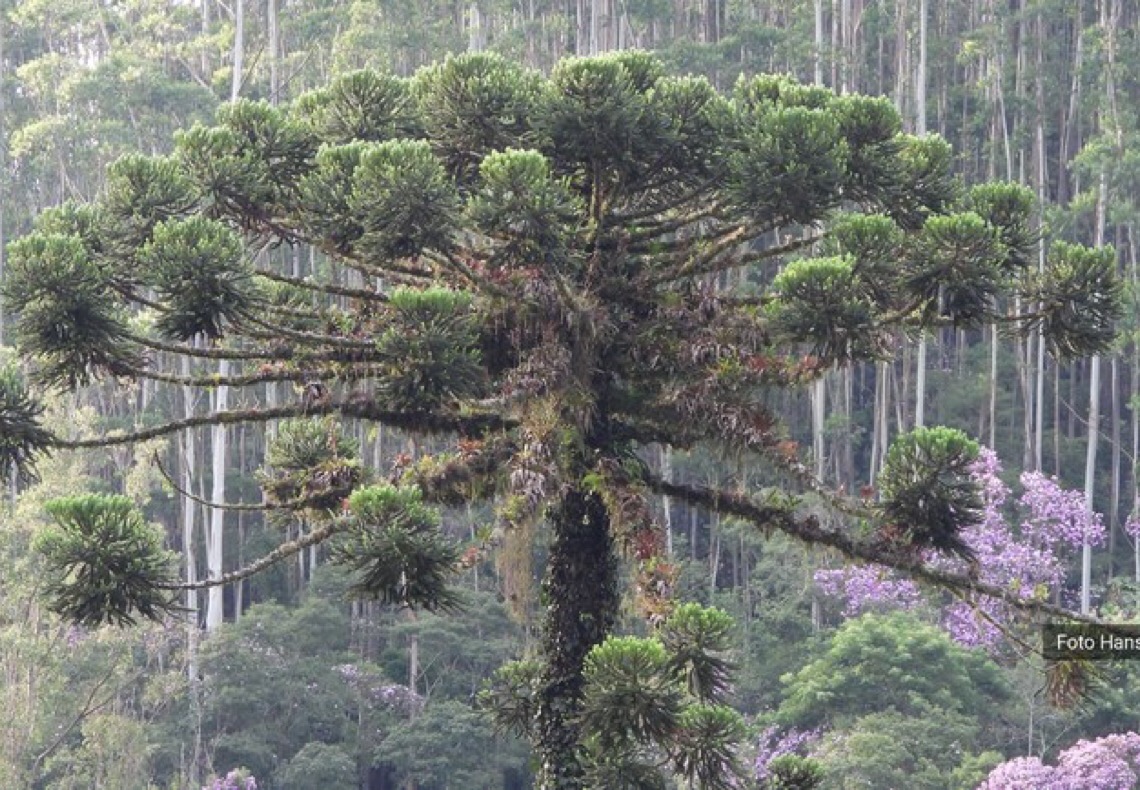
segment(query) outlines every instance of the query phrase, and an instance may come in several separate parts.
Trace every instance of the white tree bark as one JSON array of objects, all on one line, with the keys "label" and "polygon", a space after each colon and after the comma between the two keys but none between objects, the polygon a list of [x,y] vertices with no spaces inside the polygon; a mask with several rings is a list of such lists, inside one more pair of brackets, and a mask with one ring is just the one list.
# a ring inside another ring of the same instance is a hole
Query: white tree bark
[{"label": "white tree bark", "polygon": [[[187,496],[182,497],[182,541],[185,560],[185,574],[187,583],[194,584],[197,580],[196,523],[197,503]],[[192,682],[198,675],[196,649],[198,626],[198,591],[189,588],[186,592],[185,605],[188,612],[188,647],[187,670]],[[193,473],[197,466],[197,459],[194,432],[190,430],[181,434],[182,453],[181,476],[181,488],[187,492],[192,491]],[[194,389],[184,385],[183,390],[184,416],[188,419],[194,414]],[[191,375],[190,357],[184,356],[181,361],[181,373],[186,377]]]},{"label": "white tree bark", "polygon": [[[1090,363],[1090,393],[1088,423],[1088,440],[1087,444],[1084,491],[1086,508],[1091,513],[1094,509],[1095,475],[1097,451],[1099,435],[1101,359],[1099,355],[1094,355]],[[1091,564],[1092,546],[1086,538],[1082,546],[1080,608],[1081,614],[1089,614],[1091,607]],[[1098,248],[1102,247],[1104,242],[1107,184],[1106,175],[1102,172],[1099,177],[1097,211],[1096,244]]]},{"label": "white tree bark", "polygon": [[814,67],[814,83],[817,85],[823,85],[823,80],[822,55],[824,42],[823,23],[823,0],[815,0],[814,5],[814,51],[813,55]]},{"label": "white tree bark", "polygon": [[[214,425],[211,429],[212,478],[211,501],[216,504],[224,504],[226,497],[226,468],[228,444],[228,433],[225,425]],[[224,508],[214,506],[210,513],[210,524],[207,536],[207,569],[209,579],[220,578],[224,572]],[[209,588],[207,607],[206,625],[207,631],[213,631],[222,624],[224,611],[224,588],[219,585]],[[218,386],[215,391],[213,399],[213,412],[217,413],[228,409],[228,386]],[[226,378],[230,373],[230,360],[222,360],[219,364],[219,375]]]},{"label": "white tree bark", "polygon": [[270,103],[275,106],[279,103],[281,98],[280,63],[281,50],[279,28],[278,0],[267,0],[267,30],[269,54],[270,84]]},{"label": "white tree bark", "polygon": [[244,0],[235,0],[234,13],[234,42],[230,101],[236,101],[240,94],[243,81],[244,63]]}]

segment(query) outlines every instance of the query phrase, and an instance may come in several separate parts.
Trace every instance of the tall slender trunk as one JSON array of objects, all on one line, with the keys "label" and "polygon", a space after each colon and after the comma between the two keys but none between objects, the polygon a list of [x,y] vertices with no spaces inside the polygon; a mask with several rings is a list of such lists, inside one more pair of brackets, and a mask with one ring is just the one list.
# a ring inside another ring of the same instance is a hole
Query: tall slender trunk
[{"label": "tall slender trunk", "polygon": [[487,47],[487,36],[482,12],[477,2],[470,2],[468,9],[468,52],[481,52]]},{"label": "tall slender trunk", "polygon": [[267,0],[267,30],[269,54],[270,86],[270,103],[275,106],[281,101],[280,63],[281,49],[279,30],[278,0]]},{"label": "tall slender trunk", "polygon": [[[1095,476],[1097,449],[1099,435],[1100,385],[1101,359],[1100,355],[1094,355],[1091,360],[1090,367],[1088,433],[1085,474],[1085,504],[1089,512],[1094,511]],[[1086,538],[1082,546],[1081,587],[1080,610],[1082,614],[1089,614],[1091,606],[1091,562],[1092,546]],[[1104,243],[1107,184],[1106,174],[1102,172],[1099,178],[1097,208],[1096,245],[1099,249]]]},{"label": "tall slender trunk", "polygon": [[[921,136],[927,133],[926,93],[927,73],[926,65],[927,53],[927,34],[928,0],[919,0],[919,43],[918,62],[914,87],[915,105],[915,133]],[[925,413],[928,343],[927,333],[923,331],[920,335],[916,362],[914,427],[919,428],[925,426]]]},{"label": "tall slender trunk", "polygon": [[[1038,273],[1043,275],[1046,263],[1046,248],[1044,236],[1044,215],[1046,196],[1046,156],[1044,125],[1044,65],[1043,48],[1044,34],[1043,14],[1038,10],[1037,18],[1035,88],[1036,110],[1035,135],[1037,214],[1036,222],[1039,235],[1038,246]],[[1039,471],[1043,470],[1043,446],[1045,359],[1045,344],[1043,328],[1039,328],[1036,337],[1035,416],[1034,420],[1035,438],[1034,470]]]},{"label": "tall slender trunk", "polygon": [[244,77],[244,0],[235,0],[234,13],[234,41],[232,71],[231,92],[230,101],[236,101],[240,95]]},{"label": "tall slender trunk", "polygon": [[[225,425],[214,425],[211,429],[211,472],[212,476],[211,501],[219,505],[225,503],[226,489],[226,465],[228,445],[228,434]],[[208,579],[220,578],[224,572],[224,531],[225,511],[219,506],[210,509],[210,522],[206,539],[207,569]],[[236,0],[234,11],[235,36],[233,54],[233,70],[231,86],[231,101],[236,101],[240,95],[244,65],[244,0]],[[209,588],[207,600],[206,627],[208,633],[216,630],[224,621],[224,587],[217,585]],[[214,392],[211,405],[215,414],[228,409],[228,386],[218,386]],[[230,372],[230,360],[221,360],[218,369],[219,377],[227,377]]]},{"label": "tall slender trunk", "polygon": [[[187,649],[186,668],[189,687],[194,731],[193,752],[189,767],[189,778],[191,786],[199,786],[199,768],[201,761],[201,733],[200,690],[198,655],[199,623],[199,594],[197,590],[187,589],[185,599],[187,614]],[[188,585],[197,582],[196,517],[198,505],[188,496],[182,496],[182,546],[185,559],[185,578]],[[181,486],[186,493],[192,491],[193,473],[197,466],[196,446],[194,432],[190,430],[182,433],[180,439],[182,447],[181,470]],[[192,417],[194,411],[193,388],[183,386],[183,413],[186,418]],[[182,375],[188,378],[191,374],[191,359],[184,355],[181,360]]]},{"label": "tall slender trunk", "polygon": [[618,602],[616,578],[617,571],[607,513],[599,497],[575,487],[568,491],[549,515],[553,534],[544,588],[549,603],[543,624],[542,647],[544,663],[537,715],[538,789],[543,790],[580,790],[584,787],[583,772],[577,756],[579,726],[576,720],[580,708],[583,688],[582,670],[587,653],[605,638],[614,623]]},{"label": "tall slender trunk", "polygon": [[818,85],[823,85],[823,51],[824,47],[823,28],[823,0],[814,0],[814,50],[813,54],[814,68],[814,83]]},{"label": "tall slender trunk", "polygon": [[1120,423],[1121,419],[1119,358],[1114,352],[1110,360],[1110,383],[1111,468],[1107,550],[1108,556],[1108,578],[1114,576],[1114,559],[1117,531],[1120,525],[1120,499],[1122,487],[1122,463]]},{"label": "tall slender trunk", "polygon": [[[1132,505],[1129,518],[1140,518],[1140,481],[1137,474],[1140,462],[1140,410],[1132,408],[1130,412],[1132,439],[1131,449],[1132,467],[1131,477],[1132,495]],[[1140,286],[1140,271],[1138,271],[1138,255],[1135,226],[1130,224],[1128,228],[1129,250],[1128,269],[1133,290]],[[1140,391],[1140,344],[1134,340],[1131,345],[1131,373],[1130,400],[1135,399]],[[1133,545],[1135,580],[1140,583],[1140,538],[1133,538]]]},{"label": "tall slender trunk", "polygon": [[[211,429],[212,480],[211,501],[219,506],[226,501],[226,468],[228,444],[228,433],[225,425],[214,425]],[[215,506],[211,511],[210,525],[207,537],[207,567],[209,579],[220,578],[224,572],[224,525],[225,509]],[[206,623],[207,631],[213,631],[222,624],[224,615],[224,587],[217,585],[209,588]],[[228,409],[228,386],[218,386],[215,391],[213,401],[213,412],[218,413]],[[224,378],[230,374],[230,360],[222,360],[219,364],[219,375]]]}]

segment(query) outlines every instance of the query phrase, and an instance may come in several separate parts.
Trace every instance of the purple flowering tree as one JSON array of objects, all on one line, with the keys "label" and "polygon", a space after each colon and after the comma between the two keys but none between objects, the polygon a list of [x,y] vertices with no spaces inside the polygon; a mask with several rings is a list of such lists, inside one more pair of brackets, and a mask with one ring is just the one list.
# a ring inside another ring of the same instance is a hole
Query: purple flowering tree
[{"label": "purple flowering tree", "polygon": [[1122,734],[1113,734],[1094,740],[1081,740],[1060,754],[1056,766],[1048,766],[1036,757],[1020,757],[998,765],[976,790],[1133,790],[1140,781],[1140,736],[1135,731]]},{"label": "purple flowering tree", "polygon": [[245,768],[233,769],[223,777],[215,777],[201,790],[257,790],[258,786],[255,778]]},{"label": "purple flowering tree", "polygon": [[[1087,540],[1093,546],[1104,543],[1106,531],[1100,514],[1087,512],[1081,492],[1064,489],[1056,479],[1032,471],[1022,474],[1019,482],[1023,491],[1011,508],[1009,487],[1001,480],[1001,463],[993,451],[983,447],[969,472],[983,494],[983,518],[962,530],[961,537],[977,560],[970,566],[962,559],[928,549],[922,557],[933,568],[970,572],[980,581],[1001,587],[1024,599],[1045,599],[1059,592],[1065,577],[1065,560]],[[927,600],[913,582],[876,565],[817,570],[815,581],[823,593],[844,601],[843,616],[854,617],[866,611],[913,608]],[[964,645],[994,647],[1001,640],[1001,626],[1013,618],[1009,605],[987,596],[978,600],[958,600],[941,606],[941,623],[954,639]]]},{"label": "purple flowering tree", "polygon": [[809,748],[821,738],[820,729],[800,730],[794,727],[781,732],[781,728],[773,724],[761,732],[757,744],[757,752],[754,764],[754,776],[759,786],[764,787],[773,777],[773,764],[788,756],[806,756]]}]

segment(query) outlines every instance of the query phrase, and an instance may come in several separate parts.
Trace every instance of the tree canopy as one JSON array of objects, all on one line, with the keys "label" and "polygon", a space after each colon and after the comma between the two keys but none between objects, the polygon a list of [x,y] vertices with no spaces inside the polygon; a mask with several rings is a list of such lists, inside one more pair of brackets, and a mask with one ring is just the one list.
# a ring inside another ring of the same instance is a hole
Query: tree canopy
[{"label": "tree canopy", "polygon": [[[965,472],[978,447],[959,432],[936,428],[911,433],[892,451],[880,482],[882,503],[850,501],[816,481],[775,417],[774,399],[805,387],[834,365],[888,357],[899,334],[942,325],[971,331],[996,321],[1013,332],[1038,332],[1060,358],[1094,353],[1108,346],[1121,301],[1111,253],[1060,244],[1042,272],[1028,268],[1036,247],[1031,192],[1009,183],[965,189],[950,176],[951,151],[943,139],[902,135],[899,115],[887,100],[842,94],[773,76],[742,78],[727,96],[700,78],[671,76],[647,53],[562,60],[547,77],[487,53],[453,57],[404,79],[370,72],[351,73],[281,109],[245,99],[220,108],[215,123],[180,132],[171,157],[126,156],[112,167],[102,196],[42,213],[33,232],[10,245],[4,292],[22,355],[33,362],[33,387],[75,387],[104,376],[212,389],[292,381],[302,393],[290,404],[229,409],[85,440],[46,433],[25,383],[0,379],[0,470],[28,478],[42,453],[68,448],[125,444],[197,427],[293,419],[267,491],[276,508],[304,508],[322,525],[269,558],[328,540],[335,559],[358,572],[358,594],[430,610],[454,604],[445,583],[460,555],[441,535],[431,506],[492,498],[499,523],[487,543],[544,516],[554,529],[544,589],[547,607],[533,732],[543,788],[582,787],[581,722],[586,657],[612,627],[617,603],[617,554],[631,558],[645,598],[667,600],[671,577],[646,499],[654,491],[961,590],[1046,608],[970,577],[926,566],[927,551],[966,552],[957,531],[976,522],[981,503]],[[259,562],[228,577],[181,583],[143,521],[95,499],[57,507],[65,534],[50,551],[59,611],[91,623],[156,615],[180,586],[224,584],[265,566]],[[772,470],[765,491],[729,492],[676,484],[652,472],[638,452],[655,444],[681,449],[700,445],[757,456]],[[445,439],[451,448],[412,460],[387,474],[363,467],[326,415],[363,419]],[[261,253],[278,245],[315,249],[322,257],[311,278],[277,271]],[[864,530],[830,529],[800,506],[808,493],[865,524]],[[179,367],[179,358],[232,363],[210,373]],[[107,571],[118,568],[131,583],[107,595]]]}]

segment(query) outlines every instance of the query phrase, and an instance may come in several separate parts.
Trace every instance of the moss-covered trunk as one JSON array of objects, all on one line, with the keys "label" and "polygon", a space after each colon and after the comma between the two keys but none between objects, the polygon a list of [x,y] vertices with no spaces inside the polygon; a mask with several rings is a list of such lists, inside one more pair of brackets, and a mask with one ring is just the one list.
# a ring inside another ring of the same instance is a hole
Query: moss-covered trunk
[{"label": "moss-covered trunk", "polygon": [[554,533],[544,587],[547,606],[542,637],[544,667],[543,684],[539,699],[536,746],[539,760],[538,787],[542,790],[580,790],[583,786],[582,770],[577,757],[579,734],[577,720],[582,694],[582,668],[587,653],[611,631],[617,609],[616,564],[606,509],[598,496],[576,488],[568,491],[549,515]]}]

